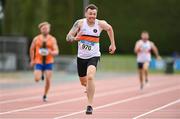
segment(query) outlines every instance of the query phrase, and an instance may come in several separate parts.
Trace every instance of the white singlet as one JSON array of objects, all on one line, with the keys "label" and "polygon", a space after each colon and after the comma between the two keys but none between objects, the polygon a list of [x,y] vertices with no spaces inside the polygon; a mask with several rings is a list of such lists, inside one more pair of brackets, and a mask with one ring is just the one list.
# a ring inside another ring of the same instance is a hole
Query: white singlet
[{"label": "white singlet", "polygon": [[99,57],[101,55],[100,50],[99,42],[99,38],[101,31],[98,24],[98,19],[95,20],[95,22],[94,26],[90,27],[89,25],[88,27],[87,19],[85,18],[84,17],[82,26],[79,32],[83,33],[82,34],[79,39],[81,40],[79,41],[78,42],[78,57],[84,59],[88,59],[94,57]]},{"label": "white singlet", "polygon": [[150,53],[153,43],[149,41],[144,42],[143,40],[139,40],[136,45],[136,47],[140,48],[140,52],[138,52],[137,57],[137,62],[143,63],[146,62],[150,62],[151,60],[151,51]]}]

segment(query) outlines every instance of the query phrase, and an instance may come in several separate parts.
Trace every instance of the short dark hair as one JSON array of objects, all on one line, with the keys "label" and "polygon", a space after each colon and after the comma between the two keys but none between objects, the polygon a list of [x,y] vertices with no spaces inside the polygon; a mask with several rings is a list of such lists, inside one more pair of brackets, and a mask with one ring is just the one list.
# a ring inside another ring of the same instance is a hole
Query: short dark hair
[{"label": "short dark hair", "polygon": [[94,10],[94,9],[98,11],[98,7],[97,6],[93,4],[88,4],[90,5],[86,6],[85,11],[86,13],[88,9]]}]

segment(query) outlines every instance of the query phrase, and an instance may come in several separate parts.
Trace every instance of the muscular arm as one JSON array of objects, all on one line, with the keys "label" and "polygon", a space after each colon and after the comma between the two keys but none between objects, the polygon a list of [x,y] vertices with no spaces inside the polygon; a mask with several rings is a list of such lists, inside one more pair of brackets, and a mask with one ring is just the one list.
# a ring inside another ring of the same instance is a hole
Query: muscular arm
[{"label": "muscular arm", "polygon": [[106,31],[109,37],[111,44],[109,48],[110,55],[111,54],[113,54],[114,53],[116,49],[114,37],[114,32],[112,26],[105,21],[103,20],[101,20],[100,19],[99,24],[101,28],[101,29]]},{"label": "muscular arm", "polygon": [[66,37],[66,41],[71,42],[78,40],[76,39],[76,35],[78,32],[79,31],[82,20],[77,20],[74,24],[70,31],[69,32]]},{"label": "muscular arm", "polygon": [[56,39],[54,37],[53,47],[53,51],[51,51],[51,53],[54,57],[55,56],[59,54],[59,50]]}]

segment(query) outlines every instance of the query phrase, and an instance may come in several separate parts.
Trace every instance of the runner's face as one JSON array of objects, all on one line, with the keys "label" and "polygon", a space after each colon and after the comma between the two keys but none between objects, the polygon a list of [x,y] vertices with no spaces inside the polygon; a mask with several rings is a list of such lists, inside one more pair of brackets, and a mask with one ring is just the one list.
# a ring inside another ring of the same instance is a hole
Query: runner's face
[{"label": "runner's face", "polygon": [[85,14],[85,16],[87,19],[89,23],[94,23],[97,16],[97,10],[95,9],[91,10],[93,9],[88,9]]},{"label": "runner's face", "polygon": [[147,41],[149,38],[149,34],[147,33],[143,33],[142,32],[141,37],[143,41]]},{"label": "runner's face", "polygon": [[40,29],[40,30],[43,35],[45,35],[49,34],[50,30],[50,26],[48,25],[43,25]]}]

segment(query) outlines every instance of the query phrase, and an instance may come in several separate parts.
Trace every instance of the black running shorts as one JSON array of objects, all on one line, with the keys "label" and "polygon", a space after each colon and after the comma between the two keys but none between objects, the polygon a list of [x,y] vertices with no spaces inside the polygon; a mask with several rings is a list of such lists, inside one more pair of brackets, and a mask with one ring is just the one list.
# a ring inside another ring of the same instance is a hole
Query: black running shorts
[{"label": "black running shorts", "polygon": [[97,64],[100,59],[100,57],[94,57],[87,59],[82,59],[78,57],[77,58],[77,68],[79,77],[83,77],[87,75],[87,70],[88,66],[92,65],[96,67],[97,67]]},{"label": "black running shorts", "polygon": [[143,67],[144,63],[140,62],[136,63],[138,64],[138,69],[143,69]]}]

